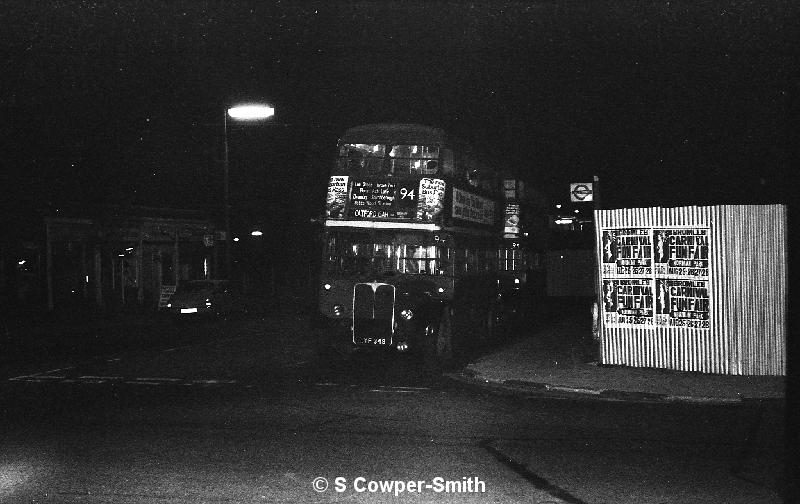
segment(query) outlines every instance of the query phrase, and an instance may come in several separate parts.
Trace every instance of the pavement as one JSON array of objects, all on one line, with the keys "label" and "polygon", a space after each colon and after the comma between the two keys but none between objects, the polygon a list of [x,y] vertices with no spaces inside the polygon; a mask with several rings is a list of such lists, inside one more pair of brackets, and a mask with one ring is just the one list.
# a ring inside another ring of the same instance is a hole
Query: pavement
[{"label": "pavement", "polygon": [[509,342],[467,365],[461,371],[448,374],[451,378],[492,388],[521,392],[623,401],[665,401],[719,403],[766,400],[786,401],[786,378],[782,376],[745,376],[723,375],[650,368],[602,365],[596,362],[597,356],[591,341],[590,317],[578,317],[574,315],[557,317],[537,327],[527,335],[514,337]]}]

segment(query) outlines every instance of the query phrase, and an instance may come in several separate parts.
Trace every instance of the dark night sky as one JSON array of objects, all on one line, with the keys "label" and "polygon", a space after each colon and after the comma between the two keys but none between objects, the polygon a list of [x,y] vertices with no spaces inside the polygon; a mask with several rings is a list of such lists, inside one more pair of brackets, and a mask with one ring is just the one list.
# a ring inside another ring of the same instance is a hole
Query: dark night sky
[{"label": "dark night sky", "polygon": [[253,202],[253,213],[285,207],[312,214],[307,195],[324,186],[336,137],[346,127],[366,122],[401,121],[441,126],[478,145],[556,200],[567,200],[567,183],[601,176],[605,204],[613,206],[764,202],[785,201],[789,174],[789,111],[797,96],[796,57],[788,3],[747,1],[475,2],[174,2],[137,0],[100,2],[4,1],[0,7],[0,127],[6,213],[46,208],[81,208],[97,202],[119,201],[157,206],[198,207],[220,204],[219,140],[224,103],[260,97],[277,108],[276,125],[232,130],[232,189]]}]

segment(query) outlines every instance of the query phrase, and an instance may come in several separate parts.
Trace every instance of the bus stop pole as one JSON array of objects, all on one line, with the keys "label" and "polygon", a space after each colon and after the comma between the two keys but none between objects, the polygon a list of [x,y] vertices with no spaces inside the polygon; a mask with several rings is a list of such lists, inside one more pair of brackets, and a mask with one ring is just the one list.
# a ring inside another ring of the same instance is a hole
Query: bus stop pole
[{"label": "bus stop pole", "polygon": [[[595,298],[592,304],[592,336],[593,342],[592,346],[594,355],[592,359],[599,363],[602,362],[602,315],[600,309],[600,301],[599,297],[602,292],[602,283],[601,276],[602,260],[600,254],[599,246],[596,245],[595,256]],[[600,231],[598,227],[598,212],[601,208],[599,176],[593,175],[593,221],[594,231],[597,236]]]},{"label": "bus stop pole", "polygon": [[229,192],[229,148],[227,128],[227,120],[228,110],[226,106],[224,109],[223,136],[223,153],[224,199],[225,240],[225,255],[224,259],[225,263],[225,278],[230,280],[231,274],[231,238]]}]

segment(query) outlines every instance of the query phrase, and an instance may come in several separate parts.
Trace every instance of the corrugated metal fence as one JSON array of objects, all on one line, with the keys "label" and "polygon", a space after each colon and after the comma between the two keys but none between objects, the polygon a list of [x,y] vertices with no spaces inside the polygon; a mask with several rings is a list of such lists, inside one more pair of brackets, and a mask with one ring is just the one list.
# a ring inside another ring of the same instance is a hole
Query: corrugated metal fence
[{"label": "corrugated metal fence", "polygon": [[724,206],[599,210],[595,212],[598,269],[597,288],[601,322],[601,359],[603,363],[738,375],[786,375],[787,241],[787,212],[783,205],[745,206]]}]

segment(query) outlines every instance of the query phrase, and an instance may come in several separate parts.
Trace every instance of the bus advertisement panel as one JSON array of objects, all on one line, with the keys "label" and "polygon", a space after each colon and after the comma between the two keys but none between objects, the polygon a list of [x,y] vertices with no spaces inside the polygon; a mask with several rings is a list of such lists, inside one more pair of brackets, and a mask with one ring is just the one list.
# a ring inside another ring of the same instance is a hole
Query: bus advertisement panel
[{"label": "bus advertisement panel", "polygon": [[348,184],[349,176],[331,176],[329,180],[326,204],[326,217],[335,219],[344,217],[344,210],[346,206],[348,194]]},{"label": "bus advertisement panel", "polygon": [[458,219],[480,224],[491,225],[495,224],[495,201],[457,188],[453,188],[452,217]]},{"label": "bus advertisement panel", "polygon": [[446,185],[443,179],[425,178],[420,180],[419,191],[419,201],[417,209],[417,220],[424,222],[432,222],[442,214],[444,203]]}]

